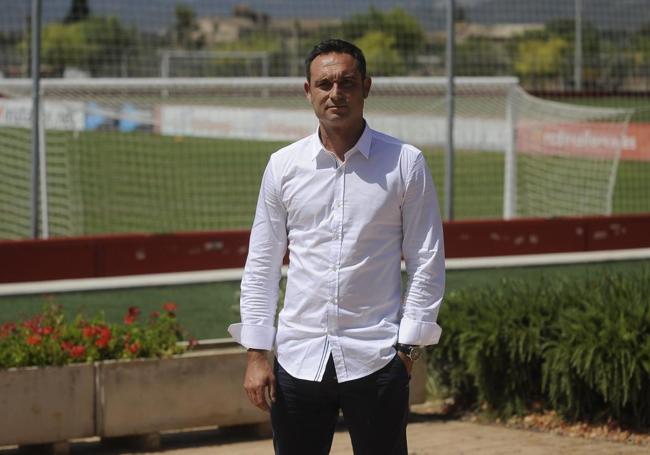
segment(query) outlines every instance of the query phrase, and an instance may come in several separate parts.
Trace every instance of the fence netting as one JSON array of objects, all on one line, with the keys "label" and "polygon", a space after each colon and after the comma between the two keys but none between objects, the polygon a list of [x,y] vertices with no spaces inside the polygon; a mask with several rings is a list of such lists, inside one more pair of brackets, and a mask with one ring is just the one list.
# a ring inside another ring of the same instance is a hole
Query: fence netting
[{"label": "fence netting", "polygon": [[[446,119],[445,94],[445,1],[334,0],[324,5],[296,0],[144,1],[47,0],[43,2],[42,49],[44,144],[47,160],[49,234],[62,236],[120,232],[153,232],[250,228],[263,165],[274,150],[314,130],[316,125],[302,91],[305,55],[321,38],[338,37],[352,41],[364,50],[374,85],[366,108],[369,125],[422,147],[443,199]],[[456,87],[454,212],[457,219],[504,217],[508,203],[516,203],[512,216],[545,216],[650,212],[650,13],[644,0],[456,1]],[[0,231],[0,239],[30,236],[31,94],[30,2],[0,1]],[[515,152],[515,169],[508,165],[509,152]]]}]

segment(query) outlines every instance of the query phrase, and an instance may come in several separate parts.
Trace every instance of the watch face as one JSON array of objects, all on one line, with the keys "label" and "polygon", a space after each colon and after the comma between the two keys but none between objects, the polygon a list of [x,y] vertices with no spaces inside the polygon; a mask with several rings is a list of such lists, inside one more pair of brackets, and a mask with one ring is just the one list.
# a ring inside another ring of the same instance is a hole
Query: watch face
[{"label": "watch face", "polygon": [[421,351],[420,348],[414,347],[412,347],[410,351],[409,356],[411,359],[411,360],[415,361],[419,359],[421,355]]}]

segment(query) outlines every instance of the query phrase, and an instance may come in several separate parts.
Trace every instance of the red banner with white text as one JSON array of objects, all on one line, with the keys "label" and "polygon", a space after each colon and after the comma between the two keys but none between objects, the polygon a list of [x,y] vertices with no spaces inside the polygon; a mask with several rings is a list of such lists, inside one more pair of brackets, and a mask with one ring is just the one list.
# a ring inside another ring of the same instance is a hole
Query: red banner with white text
[{"label": "red banner with white text", "polygon": [[517,129],[517,147],[521,152],[529,154],[559,155],[564,156],[587,157],[599,159],[613,159],[620,150],[622,160],[650,161],[650,123],[631,123],[626,128],[620,124],[604,122],[562,123],[519,122]]}]

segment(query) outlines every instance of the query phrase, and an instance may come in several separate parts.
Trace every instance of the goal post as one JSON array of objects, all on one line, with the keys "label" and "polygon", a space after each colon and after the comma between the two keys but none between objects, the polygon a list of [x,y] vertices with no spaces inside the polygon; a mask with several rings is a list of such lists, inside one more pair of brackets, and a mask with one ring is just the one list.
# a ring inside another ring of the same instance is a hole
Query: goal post
[{"label": "goal post", "polygon": [[515,147],[509,160],[506,154],[506,163],[511,162],[506,170],[506,191],[504,207],[514,209],[509,213],[504,212],[504,217],[541,217],[591,215],[611,215],[614,189],[620,157],[626,138],[625,133],[634,110],[630,109],[583,106],[557,102],[534,97],[517,86],[512,92],[511,109],[510,114]]}]

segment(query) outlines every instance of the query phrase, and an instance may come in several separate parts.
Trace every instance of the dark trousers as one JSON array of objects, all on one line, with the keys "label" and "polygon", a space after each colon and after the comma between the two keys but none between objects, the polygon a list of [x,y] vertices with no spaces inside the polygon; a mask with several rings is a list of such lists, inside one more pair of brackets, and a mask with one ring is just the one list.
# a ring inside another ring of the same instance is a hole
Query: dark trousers
[{"label": "dark trousers", "polygon": [[324,455],[329,454],[340,409],[350,433],[354,455],[407,455],[406,427],[409,407],[409,375],[402,360],[396,356],[384,368],[368,376],[355,380],[338,383],[332,358],[328,362],[322,382],[302,380],[290,376],[276,361],[274,367],[276,379],[276,400],[271,409],[271,417],[275,455]]}]

